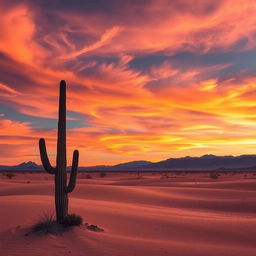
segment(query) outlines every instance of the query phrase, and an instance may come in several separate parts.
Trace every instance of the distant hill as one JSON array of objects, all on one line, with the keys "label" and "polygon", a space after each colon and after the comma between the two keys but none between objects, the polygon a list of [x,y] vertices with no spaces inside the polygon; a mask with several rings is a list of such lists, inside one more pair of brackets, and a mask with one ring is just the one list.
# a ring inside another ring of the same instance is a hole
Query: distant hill
[{"label": "distant hill", "polygon": [[96,170],[102,171],[100,170],[105,171],[112,170],[116,171],[129,170],[133,170],[141,167],[148,166],[146,165],[153,163],[149,161],[145,161],[141,160],[142,161],[135,161],[127,162],[111,166],[101,165],[97,166],[83,167],[78,168],[83,171],[98,171]]},{"label": "distant hill", "polygon": [[[79,167],[79,170],[82,171],[88,171],[115,170],[126,170],[136,168],[143,166],[147,166],[145,165],[152,163],[149,161],[130,161],[132,162],[128,162],[115,165],[111,166],[103,165],[94,166],[84,167]],[[0,166],[0,170],[15,171],[23,171],[36,170],[40,171],[45,169],[41,166],[43,165],[38,165],[34,162],[30,161],[28,162],[24,162],[18,165],[12,166]],[[68,170],[72,169],[71,168],[69,165]]]},{"label": "distant hill", "polygon": [[[192,170],[190,171],[215,170],[240,170],[249,171],[256,170],[256,155],[242,155],[234,157],[235,156],[222,156],[208,155],[204,155],[200,157],[192,157],[188,156],[180,158],[171,158],[159,162],[153,163],[149,161],[134,161],[122,163],[113,166],[103,165],[84,167],[79,167],[79,171],[159,171],[181,171],[185,171]],[[42,171],[43,167],[33,162],[29,161],[30,162],[24,162],[18,165],[12,166],[0,166],[1,171]],[[70,170],[70,167],[67,168]]]},{"label": "distant hill", "polygon": [[28,162],[24,162],[18,165],[12,166],[0,166],[0,170],[5,170],[10,171],[8,170],[15,171],[27,171],[34,170],[32,171],[37,170],[43,170],[43,167],[41,165],[37,165],[35,162],[29,161]]},{"label": "distant hill", "polygon": [[166,160],[144,166],[144,169],[159,170],[157,169],[166,170],[206,170],[229,169],[242,169],[250,167],[256,166],[256,155],[244,155],[233,157],[235,156],[222,156],[208,155],[204,155],[200,157],[188,157],[190,156],[179,158],[170,158]]},{"label": "distant hill", "polygon": [[13,169],[20,170],[42,170],[43,168],[43,167],[38,165],[34,162],[30,161],[26,162],[24,162],[18,165],[12,167]]},{"label": "distant hill", "polygon": [[130,161],[132,162],[128,162],[115,165],[110,168],[115,169],[129,169],[142,167],[146,166],[150,164],[152,164],[152,162],[148,161]]}]

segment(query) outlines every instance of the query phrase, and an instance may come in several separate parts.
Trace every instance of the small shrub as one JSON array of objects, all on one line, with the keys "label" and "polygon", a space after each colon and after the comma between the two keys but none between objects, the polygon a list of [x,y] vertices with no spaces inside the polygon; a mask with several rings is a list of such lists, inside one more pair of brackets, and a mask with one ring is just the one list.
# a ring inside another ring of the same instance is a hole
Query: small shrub
[{"label": "small shrub", "polygon": [[212,179],[218,179],[220,175],[219,173],[215,172],[210,172],[209,177]]},{"label": "small shrub", "polygon": [[86,174],[85,178],[87,179],[91,179],[93,177],[89,174]]},{"label": "small shrub", "polygon": [[61,224],[56,222],[56,221],[53,214],[45,213],[43,213],[39,218],[38,222],[32,226],[31,231],[37,233],[41,235],[45,235],[50,234],[59,235],[68,230],[73,226],[80,226],[83,222],[83,220],[81,216],[74,214],[68,214],[64,220]]},{"label": "small shrub", "polygon": [[65,218],[63,222],[62,223],[63,225],[67,227],[72,226],[80,226],[83,222],[83,218],[81,216],[74,214],[68,214]]},{"label": "small shrub", "polygon": [[4,173],[3,175],[10,179],[12,179],[15,175],[16,174],[10,173]]},{"label": "small shrub", "polygon": [[101,178],[104,178],[107,174],[105,172],[101,172],[100,175]]},{"label": "small shrub", "polygon": [[36,233],[44,235],[47,234],[57,234],[61,233],[63,229],[54,219],[54,215],[52,214],[47,213],[43,213],[39,218],[38,222],[32,226],[32,232],[36,232]]}]

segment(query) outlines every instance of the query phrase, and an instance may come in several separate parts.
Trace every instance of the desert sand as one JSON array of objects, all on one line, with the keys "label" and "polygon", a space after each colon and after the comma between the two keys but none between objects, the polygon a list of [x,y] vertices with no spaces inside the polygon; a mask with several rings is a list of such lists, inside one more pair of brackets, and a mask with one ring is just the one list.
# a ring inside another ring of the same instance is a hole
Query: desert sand
[{"label": "desert sand", "polygon": [[0,256],[24,255],[28,256],[47,255],[81,255],[100,256],[104,255],[123,256],[147,256],[152,255],[193,256],[256,256],[256,177],[253,173],[245,174],[223,174],[217,179],[210,179],[208,173],[175,175],[175,173],[168,174],[168,178],[160,174],[147,173],[140,176],[135,173],[109,173],[102,179],[97,172],[91,174],[92,178],[88,180],[83,172],[79,174],[76,189],[69,195],[69,212],[81,215],[86,223],[98,225],[105,232],[94,232],[87,229],[84,224],[60,235],[43,235],[33,234],[25,235],[43,212],[49,212],[54,213],[54,187],[53,176],[46,173],[18,173],[11,180],[1,174],[0,183],[0,220],[1,234],[0,241],[1,245]]}]

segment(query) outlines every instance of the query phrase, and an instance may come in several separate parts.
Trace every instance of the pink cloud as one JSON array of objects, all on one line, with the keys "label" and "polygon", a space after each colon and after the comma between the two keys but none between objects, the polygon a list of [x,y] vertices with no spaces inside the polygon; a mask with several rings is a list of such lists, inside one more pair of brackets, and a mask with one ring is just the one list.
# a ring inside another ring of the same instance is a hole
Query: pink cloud
[{"label": "pink cloud", "polygon": [[[238,79],[231,76],[220,79],[217,74],[233,66],[232,61],[204,65],[191,65],[188,69],[178,66],[174,59],[150,65],[148,69],[138,69],[130,64],[135,62],[142,56],[163,54],[166,58],[180,52],[189,51],[199,56],[208,53],[241,52],[255,49],[256,4],[246,1],[174,1],[170,2],[159,0],[116,5],[114,1],[108,1],[109,7],[107,12],[100,8],[72,8],[65,3],[57,8],[58,2],[49,2],[44,6],[39,2],[8,5],[1,3],[0,8],[3,13],[0,22],[2,29],[0,36],[0,65],[2,72],[0,79],[0,100],[2,104],[11,108],[20,113],[35,117],[56,118],[58,101],[58,83],[62,78],[68,81],[68,109],[81,115],[80,122],[86,126],[69,130],[69,151],[78,146],[81,150],[82,164],[110,163],[140,159],[159,160],[172,154],[179,156],[186,154],[202,154],[206,149],[218,153],[229,152],[236,155],[239,150],[233,145],[246,146],[245,152],[253,152],[255,118],[254,113],[255,91],[255,77],[247,75],[240,70],[236,72]],[[3,144],[8,145],[9,153],[2,154],[5,162],[24,161],[28,155],[34,155],[37,162],[37,137],[46,137],[52,159],[54,159],[56,144],[56,131],[32,127],[31,123],[14,121],[1,112],[0,128]]]}]

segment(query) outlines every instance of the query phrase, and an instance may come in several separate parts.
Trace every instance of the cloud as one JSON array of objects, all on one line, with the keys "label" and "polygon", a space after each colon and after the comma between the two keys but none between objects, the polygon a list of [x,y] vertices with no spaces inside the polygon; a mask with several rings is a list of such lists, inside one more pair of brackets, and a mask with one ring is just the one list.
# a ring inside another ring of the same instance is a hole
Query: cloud
[{"label": "cloud", "polygon": [[36,26],[33,19],[32,14],[28,7],[24,5],[18,5],[13,7],[6,11],[3,7],[0,6],[0,9],[2,13],[0,21],[1,28],[2,28],[0,36],[0,49],[14,59],[18,61],[23,63],[32,64],[37,62],[37,56],[38,58],[44,49],[34,42],[33,37],[35,33]]},{"label": "cloud", "polygon": [[0,83],[0,94],[4,95],[6,97],[15,95],[19,94],[17,91],[2,83]]},{"label": "cloud", "polygon": [[[155,161],[172,156],[199,155],[208,152],[223,154],[253,153],[255,119],[255,46],[256,4],[243,0],[235,1],[186,1],[176,0],[171,2],[163,0],[151,1],[126,1],[121,5],[114,0],[108,1],[40,1],[8,1],[0,4],[0,9],[3,14],[0,20],[2,29],[0,33],[0,93],[1,111],[0,118],[1,140],[3,145],[9,145],[9,152],[2,154],[3,162],[12,163],[19,161],[34,160],[39,162],[37,143],[39,137],[46,137],[51,160],[55,162],[56,138],[56,130],[54,124],[57,116],[58,100],[58,84],[61,79],[67,80],[68,130],[68,154],[70,163],[71,151],[76,147],[81,150],[81,165],[112,163],[130,160],[146,159]],[[29,155],[34,159],[26,159]]]},{"label": "cloud", "polygon": [[100,38],[99,40],[88,46],[86,46],[79,50],[66,55],[61,57],[61,58],[66,59],[72,59],[79,56],[84,54],[98,49],[111,42],[114,37],[119,34],[122,30],[122,28],[118,26],[116,26],[114,27],[106,30]]}]

